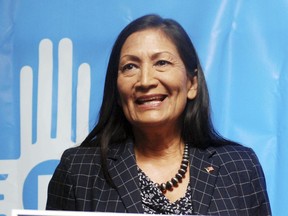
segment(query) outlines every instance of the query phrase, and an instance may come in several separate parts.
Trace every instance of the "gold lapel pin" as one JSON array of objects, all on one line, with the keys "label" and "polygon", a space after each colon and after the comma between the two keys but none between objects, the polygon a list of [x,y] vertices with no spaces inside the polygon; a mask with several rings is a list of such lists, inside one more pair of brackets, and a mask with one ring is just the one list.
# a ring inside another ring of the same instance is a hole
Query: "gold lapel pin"
[{"label": "gold lapel pin", "polygon": [[205,169],[208,173],[212,173],[210,172],[214,171],[214,168],[211,166],[207,167],[205,167]]}]

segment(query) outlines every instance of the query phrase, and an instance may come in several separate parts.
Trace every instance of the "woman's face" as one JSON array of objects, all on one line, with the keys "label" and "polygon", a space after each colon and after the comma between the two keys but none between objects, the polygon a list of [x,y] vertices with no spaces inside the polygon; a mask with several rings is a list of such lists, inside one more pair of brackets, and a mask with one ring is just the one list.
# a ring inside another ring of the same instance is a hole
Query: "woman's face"
[{"label": "woman's face", "polygon": [[127,119],[132,125],[135,128],[159,126],[166,126],[171,127],[171,124],[177,124],[186,105],[187,98],[192,99],[196,96],[197,88],[197,82],[195,78],[188,76],[184,65],[174,44],[161,30],[153,29],[148,29],[131,34],[127,39],[123,46],[121,51],[118,72],[117,85],[120,97],[119,102]]}]

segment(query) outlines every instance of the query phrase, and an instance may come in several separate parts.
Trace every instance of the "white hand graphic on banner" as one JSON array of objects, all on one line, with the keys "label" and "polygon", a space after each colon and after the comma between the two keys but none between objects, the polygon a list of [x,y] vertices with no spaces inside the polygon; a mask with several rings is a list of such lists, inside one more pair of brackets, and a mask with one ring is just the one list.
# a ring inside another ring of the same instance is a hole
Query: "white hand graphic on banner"
[{"label": "white hand graphic on banner", "polygon": [[[58,95],[57,124],[57,138],[51,139],[52,106],[53,66],[52,44],[50,40],[46,39],[41,41],[39,49],[39,63],[37,113],[37,145],[43,145],[47,146],[48,142],[51,144],[62,142],[60,145],[71,144],[71,135],[72,103],[72,42],[68,39],[62,39],[59,44],[58,60]],[[79,143],[88,132],[89,105],[90,91],[90,68],[88,64],[84,63],[80,65],[78,72],[77,103],[76,109],[77,113],[76,127],[77,129],[76,143]],[[27,122],[32,123],[32,69],[28,66],[22,67],[21,76],[21,84],[23,83],[20,90],[21,96],[21,141],[22,147],[28,145],[32,144],[32,136],[22,136],[22,134],[32,134],[32,124],[27,128]]]},{"label": "white hand graphic on banner", "polygon": [[[3,185],[7,185],[1,193],[4,198],[0,205],[0,209],[7,209],[6,213],[0,210],[0,214],[10,214],[10,209],[15,208],[20,208],[43,209],[46,203],[47,185],[50,178],[44,176],[51,176],[63,151],[68,148],[80,143],[88,132],[89,108],[91,77],[90,79],[90,66],[86,63],[81,64],[78,69],[78,79],[76,91],[76,98],[72,98],[73,88],[73,67],[72,63],[73,49],[71,40],[67,38],[60,40],[58,51],[58,73],[53,73],[53,44],[49,39],[45,39],[40,42],[39,49],[38,83],[33,83],[33,77],[35,74],[30,66],[26,66],[22,67],[20,75],[20,117],[21,155],[19,160],[5,161],[1,161],[0,173],[9,174],[5,181],[0,182]],[[56,137],[52,137],[53,110],[53,103],[57,103],[57,112]],[[33,127],[33,112],[37,112],[36,142],[34,144],[32,139]],[[76,125],[72,125],[72,110],[73,104],[76,110]],[[53,84],[53,74],[58,74],[58,85]],[[73,142],[72,135],[72,128],[76,128],[76,142]],[[58,90],[57,98],[53,97],[53,91],[56,86]],[[19,167],[23,168],[20,173],[16,171]],[[33,105],[36,100],[37,110]],[[19,206],[14,205],[19,202]],[[15,206],[9,206],[10,203]],[[10,170],[14,170],[13,174]]]}]

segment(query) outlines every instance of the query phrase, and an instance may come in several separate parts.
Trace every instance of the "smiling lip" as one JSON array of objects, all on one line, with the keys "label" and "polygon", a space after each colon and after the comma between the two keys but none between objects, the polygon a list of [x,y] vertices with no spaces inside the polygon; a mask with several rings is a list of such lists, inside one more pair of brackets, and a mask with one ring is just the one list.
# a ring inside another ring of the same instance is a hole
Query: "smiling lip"
[{"label": "smiling lip", "polygon": [[159,106],[167,96],[168,95],[159,94],[155,94],[153,95],[144,95],[136,98],[135,103],[140,106],[144,108],[151,108]]}]

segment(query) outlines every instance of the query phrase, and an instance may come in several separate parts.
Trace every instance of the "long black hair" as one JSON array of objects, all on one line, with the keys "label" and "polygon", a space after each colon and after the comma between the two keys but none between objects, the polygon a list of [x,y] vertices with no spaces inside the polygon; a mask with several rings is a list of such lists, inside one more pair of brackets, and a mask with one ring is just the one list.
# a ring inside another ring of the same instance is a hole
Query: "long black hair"
[{"label": "long black hair", "polygon": [[185,143],[198,148],[205,148],[211,145],[217,145],[225,140],[217,134],[211,122],[209,96],[207,87],[203,72],[195,49],[188,35],[178,22],[171,19],[164,19],[157,15],[152,14],[141,17],[133,21],[122,30],[113,46],[108,65],[106,76],[103,99],[99,114],[99,118],[98,122],[94,128],[80,146],[98,146],[101,148],[102,160],[102,166],[107,168],[107,153],[110,145],[122,142],[129,138],[133,138],[132,127],[126,119],[121,107],[118,105],[119,96],[117,88],[117,81],[119,61],[121,49],[127,38],[133,33],[147,29],[160,29],[174,43],[185,66],[188,73],[192,76],[197,76],[198,87],[197,90],[197,96],[192,100],[188,100],[183,114],[182,131],[182,138]]}]

